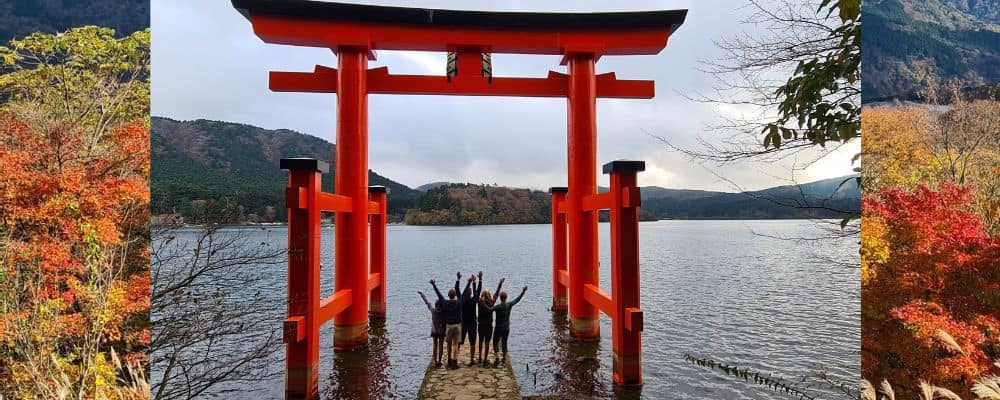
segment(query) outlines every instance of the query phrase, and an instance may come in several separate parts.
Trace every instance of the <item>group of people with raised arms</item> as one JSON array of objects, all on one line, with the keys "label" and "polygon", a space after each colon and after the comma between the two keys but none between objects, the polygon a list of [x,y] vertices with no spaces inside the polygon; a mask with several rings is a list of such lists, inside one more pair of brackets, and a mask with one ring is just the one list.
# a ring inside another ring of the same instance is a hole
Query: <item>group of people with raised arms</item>
[{"label": "group of people with raised arms", "polygon": [[[456,273],[455,288],[449,289],[447,297],[443,296],[433,279],[429,281],[437,296],[437,300],[432,305],[422,291],[418,292],[432,315],[433,361],[441,368],[445,345],[447,348],[447,368],[454,369],[459,367],[458,358],[467,337],[469,342],[469,366],[478,364],[487,367],[489,348],[492,341],[494,358],[493,365],[498,366],[507,359],[511,308],[520,301],[527,289],[526,284],[515,299],[508,302],[506,292],[501,291],[505,278],[500,279],[494,295],[488,290],[483,290],[483,272],[479,271],[477,275],[469,277],[465,289],[460,292],[461,272]],[[479,345],[477,358],[477,340]]]}]

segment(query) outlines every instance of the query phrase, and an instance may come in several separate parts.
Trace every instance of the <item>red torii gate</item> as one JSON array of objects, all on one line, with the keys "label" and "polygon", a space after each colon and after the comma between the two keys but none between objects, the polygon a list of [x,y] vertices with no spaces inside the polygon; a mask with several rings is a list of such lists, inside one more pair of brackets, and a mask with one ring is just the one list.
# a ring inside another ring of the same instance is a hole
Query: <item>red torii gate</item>
[{"label": "red torii gate", "polygon": [[[337,129],[335,163],[335,194],[321,193],[319,183],[323,163],[305,159],[283,159],[282,168],[291,170],[286,199],[289,209],[289,310],[285,324],[286,356],[286,398],[313,398],[318,386],[318,326],[333,318],[335,349],[350,349],[367,344],[367,318],[385,316],[385,190],[368,187],[367,94],[393,94],[564,97],[568,100],[568,187],[552,189],[553,247],[553,311],[569,313],[573,337],[588,341],[599,337],[599,311],[604,311],[613,320],[614,382],[623,385],[641,384],[640,341],[643,317],[639,305],[637,212],[640,198],[635,175],[645,167],[641,161],[617,161],[604,165],[604,172],[611,175],[611,192],[597,194],[596,129],[596,98],[653,98],[653,81],[617,79],[614,73],[595,74],[595,62],[603,55],[656,55],[666,46],[668,37],[683,23],[687,10],[593,13],[484,12],[373,6],[300,0],[232,0],[233,5],[250,21],[257,36],[268,43],[329,48],[338,55],[338,68],[316,66],[313,72],[270,72],[270,89],[275,91],[337,93]],[[390,75],[387,67],[368,69],[367,62],[375,59],[375,49],[457,52],[457,71],[454,76]],[[546,78],[497,77],[483,76],[481,53],[561,55],[569,74],[550,72]],[[319,210],[335,211],[335,293],[321,301],[319,290]],[[612,294],[600,290],[598,276],[598,212],[610,208],[612,228]]]}]

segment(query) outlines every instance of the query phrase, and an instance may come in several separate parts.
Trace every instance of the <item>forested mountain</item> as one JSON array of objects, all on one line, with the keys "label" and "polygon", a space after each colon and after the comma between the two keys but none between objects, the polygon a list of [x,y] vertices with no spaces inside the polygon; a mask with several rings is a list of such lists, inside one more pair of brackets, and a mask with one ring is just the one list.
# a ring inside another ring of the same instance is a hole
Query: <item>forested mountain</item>
[{"label": "forested mountain", "polygon": [[119,35],[125,35],[150,27],[150,9],[149,0],[89,0],[85,1],[69,0],[0,0],[0,42],[6,44],[10,39],[22,37],[35,32],[55,33],[64,31],[72,27],[91,25],[114,28]]},{"label": "forested mountain", "polygon": [[957,78],[970,87],[1000,82],[1000,18],[1000,2],[987,0],[866,0],[862,9],[864,25],[862,39],[862,79],[863,101],[868,102],[895,96],[906,96],[914,91],[924,90],[928,84],[941,83]]},{"label": "forested mountain", "polygon": [[441,182],[434,182],[421,185],[414,189],[423,192],[427,192],[427,191],[452,184],[452,182],[439,181]]},{"label": "forested mountain", "polygon": [[404,223],[419,225],[458,225],[491,224],[546,223],[550,222],[550,194],[545,192],[495,186],[467,184],[444,184],[427,190],[425,194],[418,198],[413,208],[406,213]]},{"label": "forested mountain", "polygon": [[[334,145],[322,139],[288,130],[267,130],[249,125],[205,120],[183,121],[155,117],[151,118],[151,174],[152,214],[180,213],[190,222],[219,218],[226,222],[285,220],[284,189],[287,183],[287,172],[279,169],[279,159],[287,157],[311,157],[331,163],[331,173],[323,176],[323,190],[333,192],[332,160],[334,152]],[[369,180],[372,185],[384,185],[390,189],[389,210],[391,214],[403,214],[419,193],[405,186],[370,171]]]},{"label": "forested mountain", "polygon": [[842,218],[846,216],[845,212],[860,212],[860,193],[855,180],[850,177],[840,177],[799,185],[780,186],[763,190],[741,193],[705,192],[698,196],[691,196],[691,191],[671,190],[647,197],[650,188],[643,188],[643,208],[661,218],[672,219],[772,219],[795,218]]},{"label": "forested mountain", "polygon": [[[770,219],[793,218],[844,218],[847,212],[860,212],[860,193],[853,177],[840,177],[799,185],[781,186],[753,192],[733,193],[666,188],[651,186],[641,188],[642,206],[640,213],[640,220],[671,219]],[[420,225],[452,225],[530,223],[549,223],[552,197],[546,192],[486,185],[464,184],[449,184],[428,190],[417,199],[413,209],[406,213],[405,223]],[[607,220],[607,215],[602,215],[600,220]],[[598,188],[603,193],[608,188]]]},{"label": "forested mountain", "polygon": [[[151,121],[152,169],[151,173],[152,211],[154,215],[179,214],[188,222],[218,221],[227,223],[285,221],[284,189],[288,173],[279,169],[278,162],[283,157],[313,157],[333,164],[334,145],[322,139],[288,130],[268,130],[249,125],[205,120],[183,121],[154,117]],[[846,177],[815,182],[798,186],[785,186],[747,193],[732,193],[652,187],[642,187],[643,208],[640,218],[714,219],[843,217],[836,210],[857,210],[860,196],[853,179],[840,186]],[[413,224],[483,224],[548,223],[550,216],[550,194],[542,191],[485,185],[438,182],[421,186],[425,191],[415,190],[370,171],[370,184],[390,187],[389,210],[398,219]],[[323,191],[333,192],[333,173],[323,175]]]}]

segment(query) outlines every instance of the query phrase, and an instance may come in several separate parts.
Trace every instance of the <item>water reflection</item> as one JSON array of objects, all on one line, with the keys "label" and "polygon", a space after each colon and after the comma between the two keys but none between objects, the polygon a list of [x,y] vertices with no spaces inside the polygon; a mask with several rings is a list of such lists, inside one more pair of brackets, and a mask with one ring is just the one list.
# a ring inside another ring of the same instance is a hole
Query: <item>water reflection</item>
[{"label": "water reflection", "polygon": [[558,366],[558,371],[554,375],[552,385],[546,392],[555,393],[569,397],[607,397],[610,383],[601,377],[600,372],[602,360],[599,356],[601,348],[601,341],[579,341],[572,338],[569,332],[569,320],[565,313],[552,313],[552,339],[553,347],[549,362]]},{"label": "water reflection", "polygon": [[366,348],[348,351],[335,351],[333,358],[333,368],[328,380],[330,385],[323,395],[323,399],[371,399],[394,398],[395,389],[388,373],[390,362],[388,351],[390,347],[390,343],[385,331],[385,320],[371,320],[369,326],[369,343]]}]

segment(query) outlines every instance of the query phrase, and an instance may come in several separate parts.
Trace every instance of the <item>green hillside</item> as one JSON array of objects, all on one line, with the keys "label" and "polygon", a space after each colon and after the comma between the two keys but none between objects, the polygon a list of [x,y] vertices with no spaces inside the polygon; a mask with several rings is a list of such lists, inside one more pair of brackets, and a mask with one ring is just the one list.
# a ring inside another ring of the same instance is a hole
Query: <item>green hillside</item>
[{"label": "green hillside", "polygon": [[150,4],[148,0],[90,0],[84,1],[54,0],[0,0],[0,42],[5,43],[11,39],[18,38],[36,32],[54,33],[64,31],[72,27],[95,25],[114,28],[118,34],[124,35],[150,27]]},{"label": "green hillside", "polygon": [[996,68],[1000,60],[1000,2],[978,0],[869,0],[864,3],[862,18],[864,22],[862,45],[862,79],[863,101],[868,102],[895,96],[906,96],[912,92],[924,90],[928,84],[943,83],[956,78],[971,86],[1000,82],[1000,69]]},{"label": "green hillside", "polygon": [[[278,163],[282,157],[312,157],[331,163],[335,145],[318,138],[288,130],[267,130],[249,125],[205,120],[179,121],[154,116],[151,120],[151,149],[152,165],[151,176],[152,214],[180,213],[189,222],[220,219],[224,222],[265,221],[281,221],[285,220],[284,187],[287,183],[287,172],[280,169]],[[389,212],[401,216],[410,207],[418,192],[373,172],[369,172],[370,185],[385,185],[390,189]],[[329,192],[333,191],[333,173],[323,175],[323,189]]]},{"label": "green hillside", "polygon": [[[152,211],[154,215],[179,213],[190,223],[209,221],[229,223],[250,222],[280,222],[285,220],[284,194],[288,173],[278,168],[279,159],[287,157],[312,157],[332,163],[334,145],[322,139],[288,130],[267,130],[249,125],[205,120],[183,121],[154,117],[151,121],[152,170],[151,175]],[[747,193],[732,193],[652,187],[642,187],[643,208],[639,217],[644,220],[663,218],[680,219],[837,218],[843,218],[845,211],[858,211],[860,194],[852,179],[841,185],[845,178],[836,178],[797,186],[785,186]],[[548,223],[550,216],[550,196],[547,192],[496,186],[440,182],[423,186],[427,191],[415,190],[370,171],[369,179],[372,184],[390,187],[389,210],[395,219],[418,225],[447,225]],[[322,187],[328,192],[333,192],[333,174],[325,174]]]},{"label": "green hillside", "polygon": [[765,219],[844,218],[847,214],[860,212],[860,193],[855,180],[850,177],[839,177],[798,185],[781,186],[758,191],[741,193],[705,192],[701,196],[693,197],[680,191],[673,193],[666,193],[649,198],[643,192],[643,208],[661,218],[672,219]]}]

